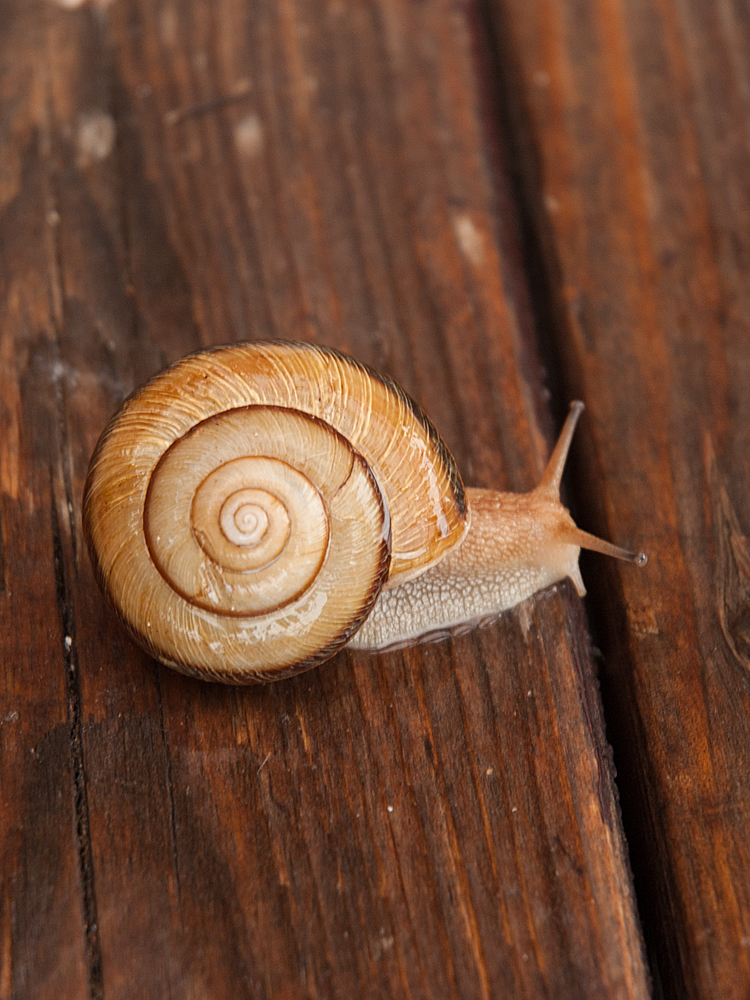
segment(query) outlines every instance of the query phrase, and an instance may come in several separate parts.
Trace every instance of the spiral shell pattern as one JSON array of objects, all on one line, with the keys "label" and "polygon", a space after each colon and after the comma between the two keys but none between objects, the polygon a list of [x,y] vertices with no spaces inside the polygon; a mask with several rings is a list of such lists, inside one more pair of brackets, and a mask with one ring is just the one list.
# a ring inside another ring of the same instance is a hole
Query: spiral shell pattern
[{"label": "spiral shell pattern", "polygon": [[[321,569],[330,544],[330,523],[343,499],[339,491],[357,472],[350,446],[323,424],[291,410],[254,407],[228,411],[203,422],[171,446],[161,458],[150,479],[144,514],[145,535],[151,557],[164,579],[187,600],[205,610],[240,616],[265,614],[288,605],[308,589]],[[294,443],[295,465],[289,464],[290,445]]]},{"label": "spiral shell pattern", "polygon": [[392,531],[399,542],[397,569],[403,577],[432,562],[464,529],[463,492],[457,472],[444,459],[438,434],[398,389],[344,356],[322,349],[280,342],[242,345],[192,355],[159,375],[128,400],[106,428],[92,459],[84,497],[84,528],[98,580],[137,639],[156,657],[184,672],[238,684],[278,678],[316,664],[342,646],[364,621],[392,570],[391,537],[394,512],[410,498],[409,517]]}]

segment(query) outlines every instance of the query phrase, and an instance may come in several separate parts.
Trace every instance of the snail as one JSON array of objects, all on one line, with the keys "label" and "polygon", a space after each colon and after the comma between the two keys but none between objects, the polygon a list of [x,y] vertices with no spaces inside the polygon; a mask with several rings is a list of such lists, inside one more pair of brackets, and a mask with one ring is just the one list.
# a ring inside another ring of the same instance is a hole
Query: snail
[{"label": "snail", "polygon": [[453,458],[424,412],[391,380],[336,350],[275,340],[205,350],[177,361],[128,398],[106,427],[91,459],[83,500],[83,529],[97,580],[134,636],[157,659],[186,674],[235,684],[274,680],[310,668],[345,646],[378,650],[461,629],[515,605],[566,576],[585,594],[577,560],[581,546],[641,564],[646,560],[578,529],[558,498],[561,476],[582,403],[574,403],[540,484],[523,495],[465,488]]}]

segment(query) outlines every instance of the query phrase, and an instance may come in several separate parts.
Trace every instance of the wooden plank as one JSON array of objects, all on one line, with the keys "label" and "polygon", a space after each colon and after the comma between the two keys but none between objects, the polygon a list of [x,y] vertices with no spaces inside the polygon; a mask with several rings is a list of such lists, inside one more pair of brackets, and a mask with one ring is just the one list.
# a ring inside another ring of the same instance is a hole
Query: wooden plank
[{"label": "wooden plank", "polygon": [[[39,298],[40,321],[3,325],[3,418],[3,466],[20,476],[15,494],[3,491],[5,594],[26,631],[2,629],[5,683],[44,736],[62,721],[73,774],[48,778],[50,798],[74,805],[78,829],[59,841],[80,864],[74,914],[46,913],[45,931],[27,945],[16,915],[40,904],[12,881],[0,996],[85,995],[111,997],[225,997],[644,997],[647,985],[597,687],[580,603],[566,585],[508,614],[489,628],[445,643],[375,657],[345,652],[310,674],[268,687],[237,690],[202,684],[155,666],[125,635],[97,592],[83,548],[78,510],[88,457],[109,414],[129,390],[165,362],[201,345],[269,335],[314,340],[340,347],[394,375],[435,418],[469,483],[519,489],[534,485],[549,445],[524,277],[515,241],[516,220],[485,116],[487,88],[477,72],[476,21],[450,3],[211,2],[8,5],[30,54],[4,102],[13,142],[1,222],[7,252]],[[31,792],[20,782],[5,800],[22,850],[32,852]],[[60,938],[70,939],[59,990],[27,979],[57,956]],[[56,891],[72,868],[42,855],[35,878]],[[34,226],[13,227],[15,203],[46,208]],[[34,579],[17,539],[35,526]],[[19,45],[6,35],[4,62],[13,63]],[[56,812],[42,804],[46,823],[57,829]],[[21,748],[2,761],[13,773]]]},{"label": "wooden plank", "polygon": [[645,929],[664,996],[681,998],[746,997],[750,989],[750,797],[745,779],[750,745],[748,611],[750,504],[750,263],[750,136],[747,129],[750,35],[746,4],[729,0],[709,5],[698,0],[598,0],[593,2],[494,0],[492,13],[517,141],[518,167],[529,223],[546,266],[546,287],[538,290],[551,304],[567,391],[588,400],[592,434],[581,442],[576,472],[585,486],[586,512],[601,533],[641,539],[652,557],[647,572],[637,577],[599,564],[589,570],[605,655],[609,716]]},{"label": "wooden plank", "polygon": [[0,670],[0,857],[2,880],[0,911],[0,997],[84,997],[89,977],[94,988],[99,978],[99,956],[78,700],[78,675],[71,653],[73,622],[68,574],[74,557],[71,546],[72,505],[61,372],[58,273],[51,235],[54,225],[47,81],[39,63],[45,40],[41,4],[19,4],[3,13],[0,89],[0,127],[4,148],[0,173],[0,353],[2,372],[0,379]]}]

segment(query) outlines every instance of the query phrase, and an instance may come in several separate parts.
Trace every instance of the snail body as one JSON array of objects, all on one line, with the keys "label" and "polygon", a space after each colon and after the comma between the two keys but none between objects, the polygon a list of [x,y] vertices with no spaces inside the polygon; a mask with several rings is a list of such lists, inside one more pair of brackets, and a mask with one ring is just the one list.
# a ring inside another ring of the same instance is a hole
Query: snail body
[{"label": "snail body", "polygon": [[275,679],[312,667],[349,642],[357,648],[382,649],[468,624],[513,606],[539,590],[567,576],[585,593],[577,564],[581,545],[634,561],[637,557],[579,531],[559,500],[560,477],[581,405],[575,403],[543,479],[534,491],[522,495],[464,488],[454,461],[431,422],[397,385],[353,360],[330,349],[278,341],[217,348],[183,358],[128,399],[104,431],[93,456],[84,493],[83,528],[98,581],[137,640],[155,657],[182,672],[236,684]]}]

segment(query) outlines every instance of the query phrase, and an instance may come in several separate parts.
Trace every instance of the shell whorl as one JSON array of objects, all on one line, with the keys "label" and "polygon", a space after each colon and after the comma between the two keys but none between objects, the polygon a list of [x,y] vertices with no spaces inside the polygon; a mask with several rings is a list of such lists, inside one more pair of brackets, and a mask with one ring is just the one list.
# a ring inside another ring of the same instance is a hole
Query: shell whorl
[{"label": "shell whorl", "polygon": [[103,434],[91,464],[84,499],[84,526],[97,576],[131,630],[153,655],[185,672],[236,682],[270,679],[306,669],[335,652],[360,627],[387,578],[406,579],[438,560],[464,534],[465,512],[460,477],[433,427],[395,385],[341,354],[305,345],[274,342],[231,346],[189,356],[163,372],[127,401]]}]

